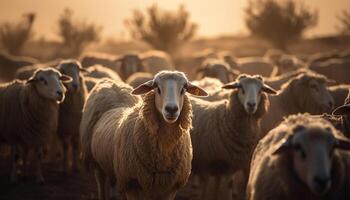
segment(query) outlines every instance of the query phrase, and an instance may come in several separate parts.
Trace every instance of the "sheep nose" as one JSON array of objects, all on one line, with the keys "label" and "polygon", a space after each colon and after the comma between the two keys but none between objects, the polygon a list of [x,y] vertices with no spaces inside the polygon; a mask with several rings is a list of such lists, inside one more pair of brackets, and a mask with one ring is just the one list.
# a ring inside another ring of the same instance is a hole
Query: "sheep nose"
[{"label": "sheep nose", "polygon": [[61,100],[63,96],[63,92],[61,91],[57,91],[56,93]]},{"label": "sheep nose", "polygon": [[178,111],[178,107],[176,106],[166,106],[165,109],[169,114],[173,115]]},{"label": "sheep nose", "polygon": [[316,183],[319,187],[322,190],[326,189],[327,186],[330,180],[330,178],[326,176],[322,177],[323,176],[315,176],[313,179],[314,183]]},{"label": "sheep nose", "polygon": [[252,102],[247,102],[247,104],[250,108],[254,108],[256,105],[256,103]]},{"label": "sheep nose", "polygon": [[72,85],[73,89],[77,90],[78,88],[78,84],[77,83],[73,83]]}]

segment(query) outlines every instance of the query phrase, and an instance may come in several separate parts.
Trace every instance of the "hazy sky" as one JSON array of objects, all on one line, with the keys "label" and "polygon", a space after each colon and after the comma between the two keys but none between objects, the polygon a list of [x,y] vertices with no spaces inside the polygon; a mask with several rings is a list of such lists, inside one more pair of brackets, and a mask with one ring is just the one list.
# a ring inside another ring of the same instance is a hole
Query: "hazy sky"
[{"label": "hazy sky", "polygon": [[[81,18],[85,18],[89,21],[95,22],[103,26],[103,32],[104,36],[108,36],[127,37],[127,32],[124,26],[124,19],[130,16],[133,9],[143,9],[156,2],[163,8],[170,9],[174,9],[180,4],[184,4],[191,15],[191,19],[199,24],[198,36],[214,36],[236,33],[245,33],[244,16],[244,8],[246,7],[248,0],[153,0],[0,0],[0,22],[8,20],[16,20],[25,12],[37,12],[37,18],[34,28],[37,35],[44,35],[47,37],[52,38],[57,30],[55,25],[58,17],[64,8],[68,7],[74,10],[75,16]],[[337,21],[336,16],[344,9],[350,9],[350,0],[305,0],[308,5],[319,10],[319,25],[307,34],[312,35],[318,35],[331,34],[337,31],[336,29]]]}]

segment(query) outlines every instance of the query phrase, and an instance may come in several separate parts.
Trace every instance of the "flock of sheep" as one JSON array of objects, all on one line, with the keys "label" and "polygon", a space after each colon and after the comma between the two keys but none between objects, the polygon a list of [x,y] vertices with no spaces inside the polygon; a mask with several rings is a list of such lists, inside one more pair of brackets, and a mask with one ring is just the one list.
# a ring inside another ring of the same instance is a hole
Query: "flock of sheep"
[{"label": "flock of sheep", "polygon": [[[62,168],[67,173],[80,170],[80,162],[88,172],[95,174],[99,200],[112,198],[161,200],[170,199],[201,199],[205,200],[226,199],[268,200],[275,199],[329,199],[346,200],[350,198],[350,93],[350,52],[333,52],[301,57],[286,54],[277,50],[270,50],[262,57],[236,58],[226,51],[209,51],[175,63],[188,67],[188,75],[176,70],[174,63],[169,55],[160,51],[150,51],[143,53],[128,53],[116,56],[96,54],[86,54],[78,60],[70,59],[41,63],[33,59],[16,57],[0,54],[0,90],[0,143],[3,147],[1,153],[10,157],[11,162],[10,183],[18,182],[18,171],[30,163],[34,164],[37,182],[44,183],[44,178],[41,165],[43,158],[52,152],[62,151]],[[27,155],[31,152],[35,153],[32,159]],[[6,148],[10,150],[9,156],[5,152]]]}]

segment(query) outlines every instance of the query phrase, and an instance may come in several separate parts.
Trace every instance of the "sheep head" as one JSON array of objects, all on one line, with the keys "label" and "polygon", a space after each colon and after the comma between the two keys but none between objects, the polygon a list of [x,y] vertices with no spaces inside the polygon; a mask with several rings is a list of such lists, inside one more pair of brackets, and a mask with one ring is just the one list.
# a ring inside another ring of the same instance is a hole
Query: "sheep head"
[{"label": "sheep head", "polygon": [[115,60],[116,63],[121,63],[120,66],[120,72],[121,77],[125,80],[131,75],[136,72],[139,72],[144,71],[144,66],[140,57],[138,54],[130,53],[128,54],[126,54]]},{"label": "sheep head", "polygon": [[178,118],[182,109],[183,105],[185,92],[198,96],[207,96],[208,94],[201,88],[190,83],[186,77],[184,73],[176,71],[162,71],[155,75],[154,79],[142,84],[133,90],[132,94],[138,95],[147,93],[154,90],[155,96],[155,104],[158,111],[163,116],[164,120],[168,123],[174,123]]},{"label": "sheep head", "polygon": [[44,69],[39,69],[35,71],[33,75],[27,80],[27,84],[33,84],[36,89],[39,95],[43,97],[44,98],[52,100],[58,102],[56,103],[61,103],[64,101],[66,89],[63,85],[63,83],[68,83],[72,81],[72,78],[68,76],[64,75],[63,75],[58,71],[56,69],[48,68],[42,68]]},{"label": "sheep head", "polygon": [[83,68],[82,67],[79,61],[75,60],[71,59],[73,60],[65,60],[61,62],[60,63],[57,67],[58,70],[63,74],[71,77],[72,79],[72,81],[68,83],[65,83],[66,88],[67,86],[68,91],[74,92],[78,92],[82,86],[81,83],[81,79],[82,75],[81,72],[85,72],[87,71]]},{"label": "sheep head", "polygon": [[238,89],[238,98],[240,102],[243,106],[245,110],[248,114],[254,114],[257,110],[260,103],[262,92],[264,92],[268,94],[276,94],[276,91],[272,88],[264,83],[262,77],[257,75],[253,76],[247,75],[243,74],[245,75],[240,75],[236,80],[235,82],[232,82],[223,86],[222,87],[222,88],[227,89]]},{"label": "sheep head", "polygon": [[336,155],[336,150],[350,150],[350,141],[343,138],[337,138],[333,133],[337,131],[327,122],[324,120],[313,119],[314,122],[306,126],[301,123],[297,123],[290,128],[291,132],[286,140],[282,141],[281,143],[274,152],[273,155],[290,155],[289,159],[292,159],[293,169],[299,179],[307,185],[311,192],[317,195],[323,195],[330,189],[332,182],[332,168],[334,156]]}]

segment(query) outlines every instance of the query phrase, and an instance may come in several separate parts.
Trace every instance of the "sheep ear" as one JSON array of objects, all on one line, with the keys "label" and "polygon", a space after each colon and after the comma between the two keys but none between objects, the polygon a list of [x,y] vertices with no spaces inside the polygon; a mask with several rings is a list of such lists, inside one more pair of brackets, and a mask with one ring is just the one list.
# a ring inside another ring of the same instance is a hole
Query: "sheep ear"
[{"label": "sheep ear", "polygon": [[80,67],[79,70],[80,71],[84,73],[87,73],[89,71],[85,68]]},{"label": "sheep ear", "polygon": [[275,90],[271,87],[266,84],[264,84],[262,88],[262,91],[267,93],[270,94],[277,94],[277,91]]},{"label": "sheep ear", "polygon": [[68,83],[72,82],[73,79],[69,76],[62,74],[59,79],[64,83]]},{"label": "sheep ear", "polygon": [[350,104],[346,104],[348,105],[344,105],[339,107],[334,110],[332,114],[335,115],[350,115]]},{"label": "sheep ear", "polygon": [[34,83],[38,80],[33,76],[29,78],[26,82],[26,84],[29,84]]},{"label": "sheep ear", "polygon": [[226,84],[221,87],[224,89],[234,89],[241,88],[242,87],[240,83],[236,82],[232,82],[227,84]]},{"label": "sheep ear", "polygon": [[291,134],[288,138],[281,142],[280,146],[276,148],[276,149],[272,154],[272,155],[276,155],[287,152],[293,149],[292,139],[293,137]]},{"label": "sheep ear", "polygon": [[336,143],[335,147],[338,149],[345,150],[350,150],[350,142],[349,140],[341,139],[336,139]]},{"label": "sheep ear", "polygon": [[188,82],[185,87],[186,87],[186,91],[191,94],[197,96],[208,96],[208,94],[205,90],[198,86],[193,85],[192,83]]},{"label": "sheep ear", "polygon": [[141,95],[149,92],[155,88],[157,86],[155,85],[153,80],[150,80],[140,85],[131,92],[131,94],[136,95]]}]

